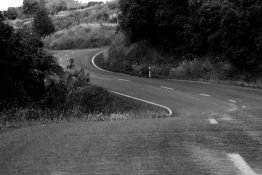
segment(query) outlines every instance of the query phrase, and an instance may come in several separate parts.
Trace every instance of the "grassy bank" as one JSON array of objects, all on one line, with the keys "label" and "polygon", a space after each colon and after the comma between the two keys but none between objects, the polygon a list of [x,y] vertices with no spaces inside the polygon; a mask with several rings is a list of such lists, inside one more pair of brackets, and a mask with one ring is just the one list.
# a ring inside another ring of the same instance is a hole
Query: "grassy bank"
[{"label": "grassy bank", "polygon": [[[31,126],[46,124],[77,121],[86,121],[84,122],[93,121],[112,121],[127,120],[140,119],[161,118],[166,117],[167,112],[162,108],[151,105],[131,99],[110,93],[105,95],[109,96],[110,100],[109,105],[104,106],[109,111],[105,113],[104,112],[86,113],[82,111],[79,106],[70,111],[68,110],[62,111],[56,110],[52,110],[48,108],[44,109],[38,106],[19,107],[6,110],[0,113],[0,133],[13,129]],[[99,106],[101,101],[93,104]],[[102,98],[108,98],[107,96]]]},{"label": "grassy bank", "polygon": [[105,46],[110,45],[112,39],[113,39],[115,31],[115,27],[113,25],[107,24],[104,25],[100,24],[80,24],[69,29],[65,29],[61,31],[59,31],[43,39],[43,42],[46,48],[53,50],[60,50],[75,49],[92,48],[96,48]]}]

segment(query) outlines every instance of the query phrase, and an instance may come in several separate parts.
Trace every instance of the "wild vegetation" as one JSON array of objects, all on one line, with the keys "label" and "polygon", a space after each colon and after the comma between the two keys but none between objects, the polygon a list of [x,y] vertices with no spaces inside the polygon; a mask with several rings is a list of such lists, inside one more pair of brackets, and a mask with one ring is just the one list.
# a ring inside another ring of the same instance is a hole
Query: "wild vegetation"
[{"label": "wild vegetation", "polygon": [[116,24],[117,22],[118,7],[118,3],[114,1],[110,2],[108,2],[103,4],[99,4],[94,6],[89,7],[89,8],[73,10],[62,13],[55,16],[53,16],[52,20],[54,24],[57,31],[63,30],[64,29],[68,29],[77,25],[84,23],[86,24],[91,23],[112,23]]},{"label": "wild vegetation", "polygon": [[135,0],[120,0],[119,3],[121,13],[120,20],[120,25],[122,32],[114,41],[104,64],[112,67],[118,67],[120,71],[128,71],[135,72],[137,67],[146,67],[150,66],[164,69],[156,70],[158,76],[164,72],[165,76],[169,76],[177,78],[237,80],[250,82],[261,81],[262,57],[261,40],[262,20],[262,3],[258,0],[250,0],[246,1],[238,0],[217,0],[213,1],[203,0],[189,0],[191,1],[177,0],[172,1],[166,0],[157,1],[153,0],[143,0],[139,1]]},{"label": "wild vegetation", "polygon": [[110,45],[111,41],[114,37],[115,29],[114,25],[110,25],[104,24],[105,25],[97,24],[80,24],[69,29],[65,29],[57,32],[44,38],[43,41],[46,48],[56,50],[76,49],[93,48],[101,47],[105,46]]},{"label": "wild vegetation", "polygon": [[45,37],[43,40],[46,48],[51,49],[57,50],[64,49],[80,49],[87,48],[102,47],[110,45],[112,40],[114,37],[116,29],[117,13],[117,2],[109,2],[104,4],[98,3],[94,3],[98,5],[96,5],[86,9],[81,10],[67,11],[68,14],[62,15],[53,16],[52,21],[53,22],[57,32],[51,35]]},{"label": "wild vegetation", "polygon": [[35,13],[34,19],[33,22],[33,29],[34,33],[41,37],[46,36],[51,34],[55,31],[55,27],[52,22],[45,7],[45,4],[43,4]]},{"label": "wild vegetation", "polygon": [[27,16],[34,15],[34,14],[39,8],[41,3],[45,3],[46,5],[47,10],[52,13],[56,13],[60,11],[66,10],[72,8],[78,8],[86,5],[78,2],[79,1],[69,0],[33,0],[23,0],[23,13],[27,15]]},{"label": "wild vegetation", "polygon": [[[154,117],[158,116],[160,109],[140,103],[133,100],[128,100],[109,92],[102,88],[91,85],[89,81],[89,75],[84,71],[75,70],[72,61],[66,70],[62,68],[54,57],[46,50],[45,45],[51,49],[68,49],[98,47],[109,45],[115,32],[115,25],[109,24],[80,24],[56,33],[51,34],[54,30],[54,26],[45,7],[43,5],[34,12],[33,32],[28,32],[28,30],[17,30],[7,24],[5,17],[0,11],[0,48],[3,52],[0,53],[0,76],[1,80],[0,89],[0,131],[4,128],[27,126],[32,124],[79,119],[84,120],[100,121],[105,120],[123,120],[144,117]],[[41,41],[44,36],[44,43]]]}]

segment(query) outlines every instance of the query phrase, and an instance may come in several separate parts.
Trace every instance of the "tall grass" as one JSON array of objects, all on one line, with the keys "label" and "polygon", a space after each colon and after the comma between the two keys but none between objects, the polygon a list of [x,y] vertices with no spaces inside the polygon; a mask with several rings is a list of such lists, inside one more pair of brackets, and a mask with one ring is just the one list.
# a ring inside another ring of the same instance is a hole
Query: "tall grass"
[{"label": "tall grass", "polygon": [[85,24],[92,23],[112,23],[116,24],[117,20],[117,18],[111,18],[112,16],[117,14],[118,6],[118,2],[114,1],[113,1],[102,4],[94,6],[89,8],[76,10],[71,11],[67,11],[67,15],[63,16],[53,16],[52,20],[55,26],[57,31],[70,28],[71,27],[78,25],[81,23],[87,23]]},{"label": "tall grass", "polygon": [[110,45],[111,41],[114,36],[115,30],[114,26],[110,25],[92,24],[81,24],[76,26],[69,29],[65,29],[61,31],[59,31],[43,39],[43,42],[46,48],[56,50],[78,49],[89,48],[103,47],[104,46]]}]

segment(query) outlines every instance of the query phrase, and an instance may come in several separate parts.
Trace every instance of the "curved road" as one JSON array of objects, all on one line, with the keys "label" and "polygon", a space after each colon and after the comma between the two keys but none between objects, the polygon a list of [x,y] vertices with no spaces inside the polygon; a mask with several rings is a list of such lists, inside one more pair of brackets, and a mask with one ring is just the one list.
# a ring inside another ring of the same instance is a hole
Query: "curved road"
[{"label": "curved road", "polygon": [[121,93],[166,106],[173,111],[173,116],[163,119],[132,120],[113,122],[79,122],[64,124],[57,124],[26,128],[5,133],[0,135],[0,174],[49,174],[53,175],[94,174],[135,174],[143,174],[210,175],[262,175],[262,90],[188,81],[165,80],[147,79],[103,71],[96,68],[92,63],[91,58],[102,49],[57,51],[55,54],[60,63],[65,65],[67,58],[75,58],[76,69],[84,68],[90,73],[91,83]]}]

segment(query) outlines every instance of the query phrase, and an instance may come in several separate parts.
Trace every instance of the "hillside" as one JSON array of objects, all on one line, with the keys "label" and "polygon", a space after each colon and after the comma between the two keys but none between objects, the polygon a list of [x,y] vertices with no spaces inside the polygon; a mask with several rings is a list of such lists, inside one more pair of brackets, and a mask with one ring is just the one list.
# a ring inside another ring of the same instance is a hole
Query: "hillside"
[{"label": "hillside", "polygon": [[64,1],[67,5],[68,8],[76,8],[81,7],[86,5],[86,4],[78,2],[79,1],[71,0],[46,0],[47,4],[46,3],[47,7],[55,6],[54,5],[61,3],[61,1]]},{"label": "hillside", "polygon": [[52,20],[55,26],[56,26],[56,30],[59,31],[65,29],[84,23],[88,24],[89,23],[112,23],[116,24],[118,15],[117,16],[118,10],[118,1],[111,1],[106,3],[98,5],[93,6],[88,8],[73,10],[64,11],[60,12],[52,17]]}]

